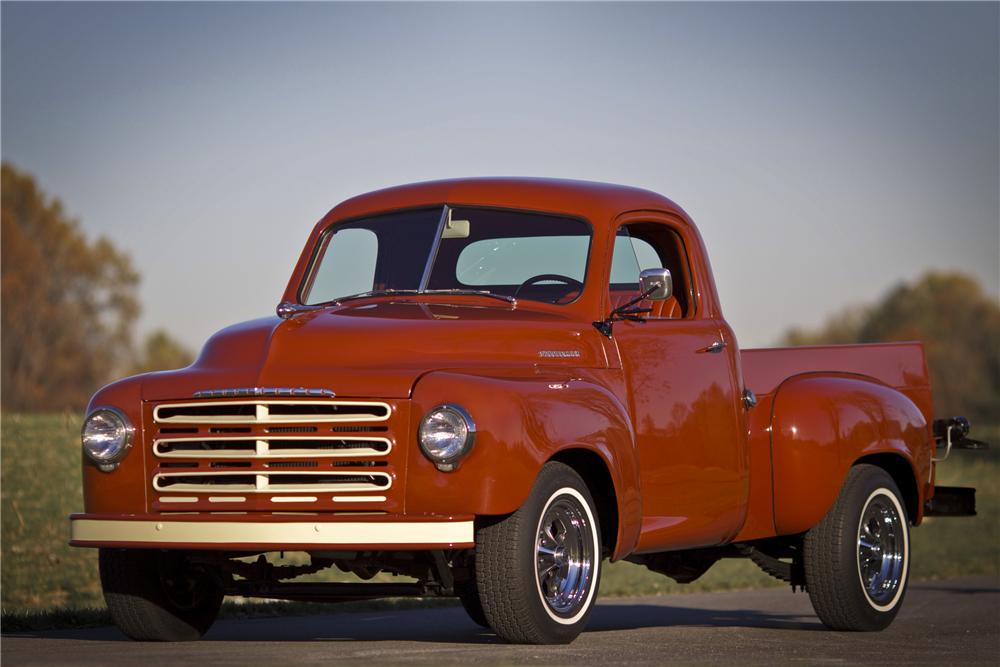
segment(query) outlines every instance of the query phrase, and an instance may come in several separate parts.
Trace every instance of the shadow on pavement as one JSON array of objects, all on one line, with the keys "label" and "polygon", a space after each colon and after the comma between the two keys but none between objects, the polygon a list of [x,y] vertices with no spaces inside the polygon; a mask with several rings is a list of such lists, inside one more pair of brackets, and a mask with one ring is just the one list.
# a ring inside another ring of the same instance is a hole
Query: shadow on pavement
[{"label": "shadow on pavement", "polygon": [[596,607],[588,625],[588,631],[607,631],[642,628],[669,627],[730,627],[796,630],[822,630],[823,626],[817,619],[803,616],[799,613],[782,614],[742,609],[722,610],[653,605],[607,605]]},{"label": "shadow on pavement", "polygon": [[954,594],[961,595],[994,594],[992,595],[1000,594],[1000,585],[992,587],[981,587],[957,586],[952,583],[944,581],[936,582],[932,581],[928,581],[917,584],[911,585],[910,589],[922,589]]},{"label": "shadow on pavement", "polygon": [[[492,632],[473,624],[460,608],[432,608],[424,610],[393,611],[370,613],[328,614],[305,617],[286,617],[220,620],[200,642],[236,641],[241,642],[291,641],[296,642],[355,642],[403,641],[463,644],[504,644]],[[781,614],[750,610],[719,610],[640,604],[597,605],[592,615],[586,632],[600,632],[644,628],[693,627],[732,627],[814,631],[823,629],[819,622],[799,614]],[[60,639],[91,641],[129,641],[116,629],[111,627],[47,632],[18,632],[5,635],[9,637]]]}]

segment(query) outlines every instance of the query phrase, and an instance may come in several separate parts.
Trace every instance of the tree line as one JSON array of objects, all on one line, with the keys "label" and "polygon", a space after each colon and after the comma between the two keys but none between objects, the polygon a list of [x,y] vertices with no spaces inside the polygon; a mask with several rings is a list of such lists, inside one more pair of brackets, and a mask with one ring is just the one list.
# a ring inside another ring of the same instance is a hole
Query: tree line
[{"label": "tree line", "polygon": [[128,255],[103,236],[90,241],[75,220],[67,215],[61,202],[43,192],[33,177],[4,162],[0,170],[2,194],[2,243],[0,247],[0,313],[2,332],[2,362],[0,366],[0,401],[5,410],[34,411],[82,408],[96,389],[117,377],[134,372],[181,367],[190,363],[193,355],[164,331],[154,332],[139,345],[134,343],[134,326],[141,309],[137,291],[141,279]]},{"label": "tree line", "polygon": [[996,299],[986,294],[974,278],[958,272],[928,272],[914,282],[898,284],[873,304],[851,307],[833,316],[822,326],[813,330],[794,328],[785,333],[783,343],[789,345],[806,345],[923,341],[930,374],[936,416],[965,415],[975,422],[1000,423],[1000,307]]}]

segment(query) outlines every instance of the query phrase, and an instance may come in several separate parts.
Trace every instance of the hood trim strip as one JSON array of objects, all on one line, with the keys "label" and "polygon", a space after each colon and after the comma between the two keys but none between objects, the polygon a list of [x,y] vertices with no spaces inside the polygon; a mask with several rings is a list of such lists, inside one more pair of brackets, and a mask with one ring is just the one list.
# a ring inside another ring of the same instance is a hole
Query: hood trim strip
[{"label": "hood trim strip", "polygon": [[198,390],[193,393],[194,398],[217,398],[232,397],[265,396],[310,397],[324,397],[331,398],[336,396],[335,392],[329,389],[321,388],[306,388],[302,387],[294,388],[264,387],[244,387],[240,388],[212,389]]}]

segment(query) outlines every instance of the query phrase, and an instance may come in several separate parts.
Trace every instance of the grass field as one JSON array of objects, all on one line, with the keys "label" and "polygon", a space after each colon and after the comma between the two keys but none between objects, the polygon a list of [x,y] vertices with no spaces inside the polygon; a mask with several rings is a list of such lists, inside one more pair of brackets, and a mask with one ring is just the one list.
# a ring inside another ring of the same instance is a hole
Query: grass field
[{"label": "grass field", "polygon": [[[89,549],[73,549],[67,546],[68,514],[81,510],[79,427],[81,415],[4,415],[0,421],[0,455],[2,459],[2,549],[0,597],[5,615],[59,609],[103,608],[97,574],[96,551]],[[939,468],[938,484],[975,485],[980,516],[973,518],[928,520],[913,532],[913,578],[922,579],[984,573],[1000,578],[1000,428],[974,429],[976,435],[997,445],[988,452],[957,452]],[[628,563],[615,563],[605,567],[601,585],[601,595],[659,594],[783,585],[760,572],[749,561],[729,560],[719,563],[699,580],[686,586]],[[104,619],[98,611],[92,618]]]}]

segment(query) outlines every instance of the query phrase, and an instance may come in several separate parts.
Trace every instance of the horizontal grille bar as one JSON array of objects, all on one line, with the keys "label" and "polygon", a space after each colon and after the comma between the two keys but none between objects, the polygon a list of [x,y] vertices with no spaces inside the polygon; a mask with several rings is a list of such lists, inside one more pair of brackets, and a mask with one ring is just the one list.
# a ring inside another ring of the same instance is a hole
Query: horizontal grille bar
[{"label": "horizontal grille bar", "polygon": [[229,492],[252,493],[301,492],[323,492],[384,491],[392,486],[392,477],[386,473],[370,473],[325,471],[319,472],[307,471],[242,473],[227,471],[223,472],[181,472],[159,473],[153,477],[153,486],[157,491],[178,492]]},{"label": "horizontal grille bar", "polygon": [[155,455],[162,458],[230,458],[253,459],[289,458],[342,458],[347,457],[386,456],[392,449],[391,441],[386,438],[369,438],[344,436],[334,437],[303,437],[288,436],[256,438],[248,437],[183,438],[156,439],[153,447]]},{"label": "horizontal grille bar", "polygon": [[153,411],[154,423],[262,424],[307,422],[311,423],[388,421],[391,410],[389,404],[382,402],[350,401],[300,401],[263,400],[259,401],[230,401],[187,403],[169,403],[156,406]]}]

